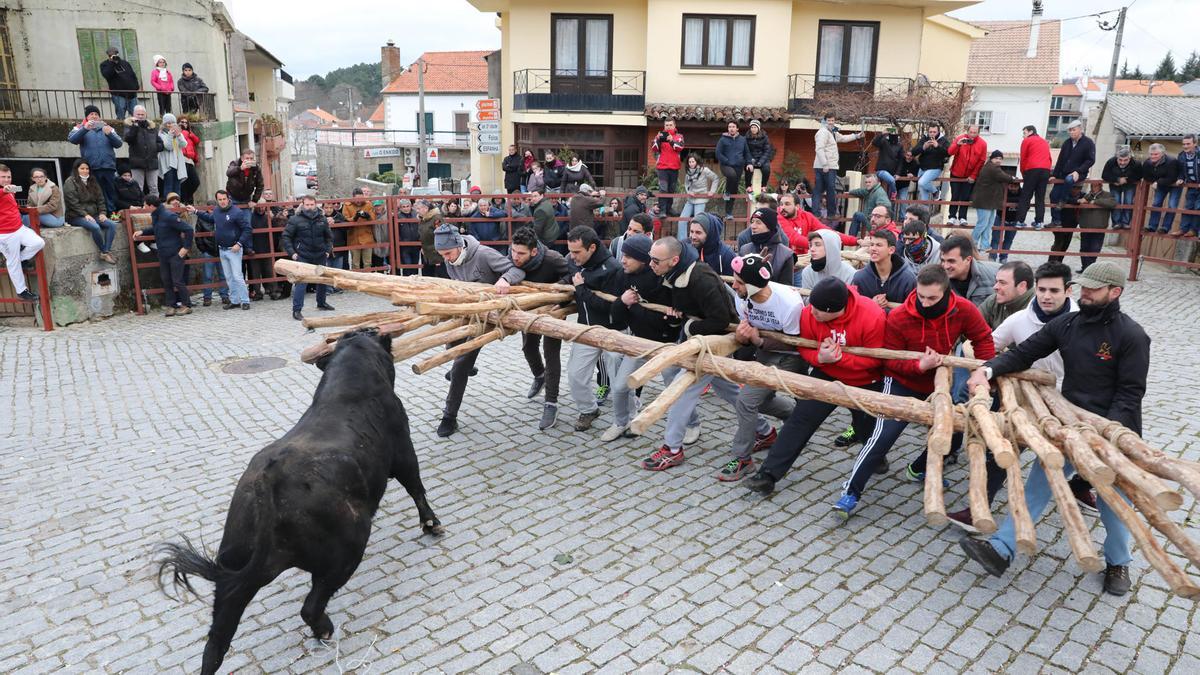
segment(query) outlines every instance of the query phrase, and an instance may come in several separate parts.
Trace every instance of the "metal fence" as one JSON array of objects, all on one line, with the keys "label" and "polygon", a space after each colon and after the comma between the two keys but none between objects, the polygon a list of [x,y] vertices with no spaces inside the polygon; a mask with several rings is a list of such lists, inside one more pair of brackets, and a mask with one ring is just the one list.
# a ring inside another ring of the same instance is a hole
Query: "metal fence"
[{"label": "metal fence", "polygon": [[[104,90],[36,89],[0,88],[0,119],[22,119],[78,121],[84,118],[84,108],[92,104],[98,108],[103,119],[117,121],[116,105],[113,100],[113,92]],[[131,93],[135,95],[137,104],[145,105],[149,118],[160,119],[164,113],[171,112],[177,115],[186,114],[200,121],[209,121],[217,119],[215,107],[215,93],[199,93],[195,94],[176,92],[164,94],[154,91],[117,92],[127,98]]]}]

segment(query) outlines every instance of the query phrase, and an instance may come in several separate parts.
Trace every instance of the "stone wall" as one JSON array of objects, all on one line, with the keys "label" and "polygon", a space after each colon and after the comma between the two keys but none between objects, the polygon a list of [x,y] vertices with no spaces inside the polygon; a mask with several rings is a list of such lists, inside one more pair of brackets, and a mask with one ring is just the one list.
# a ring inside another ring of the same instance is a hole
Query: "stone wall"
[{"label": "stone wall", "polygon": [[111,316],[118,312],[128,311],[134,306],[128,242],[123,226],[118,223],[118,231],[111,252],[117,259],[117,264],[111,265],[100,260],[97,247],[87,231],[77,227],[46,228],[41,231],[46,243],[44,251],[51,302],[52,317],[55,325],[60,326]]}]

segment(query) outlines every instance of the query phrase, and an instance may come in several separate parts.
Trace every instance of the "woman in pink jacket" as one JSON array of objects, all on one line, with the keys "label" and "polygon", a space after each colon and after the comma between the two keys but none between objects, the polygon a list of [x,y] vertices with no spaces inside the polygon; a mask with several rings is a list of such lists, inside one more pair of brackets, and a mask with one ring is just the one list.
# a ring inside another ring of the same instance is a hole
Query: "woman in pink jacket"
[{"label": "woman in pink jacket", "polygon": [[160,55],[154,55],[154,62],[155,66],[150,73],[150,81],[154,89],[158,92],[157,96],[160,116],[171,112],[171,94],[174,90],[174,79],[167,67],[167,63],[164,57]]}]

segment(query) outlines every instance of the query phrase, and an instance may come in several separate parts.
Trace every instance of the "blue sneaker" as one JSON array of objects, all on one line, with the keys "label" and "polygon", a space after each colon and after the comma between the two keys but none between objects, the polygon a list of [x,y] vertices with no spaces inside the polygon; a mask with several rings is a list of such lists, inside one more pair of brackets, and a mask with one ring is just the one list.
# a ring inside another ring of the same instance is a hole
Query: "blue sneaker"
[{"label": "blue sneaker", "polygon": [[851,494],[844,494],[836,503],[833,507],[833,510],[844,519],[848,519],[852,512],[857,506],[859,501],[858,497]]}]

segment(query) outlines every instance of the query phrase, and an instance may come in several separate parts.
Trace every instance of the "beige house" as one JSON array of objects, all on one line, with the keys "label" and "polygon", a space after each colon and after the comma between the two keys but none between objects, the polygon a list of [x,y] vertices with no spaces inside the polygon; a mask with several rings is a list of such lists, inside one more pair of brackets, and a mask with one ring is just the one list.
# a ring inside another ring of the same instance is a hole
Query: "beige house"
[{"label": "beige house", "polygon": [[[501,37],[500,89],[502,146],[512,143],[538,151],[567,146],[582,157],[602,185],[631,187],[646,170],[650,141],[666,116],[676,118],[690,150],[710,156],[727,121],[737,121],[744,129],[751,119],[760,119],[776,147],[774,174],[788,166],[812,167],[812,132],[817,126],[813,104],[827,91],[851,91],[879,97],[911,94],[925,87],[958,95],[966,78],[968,51],[979,29],[943,16],[945,12],[975,4],[977,0],[918,0],[819,2],[800,0],[761,0],[752,4],[710,0],[615,0],[603,5],[575,0],[470,0],[478,10],[496,14]],[[476,175],[490,176],[500,156],[476,156]]]}]

